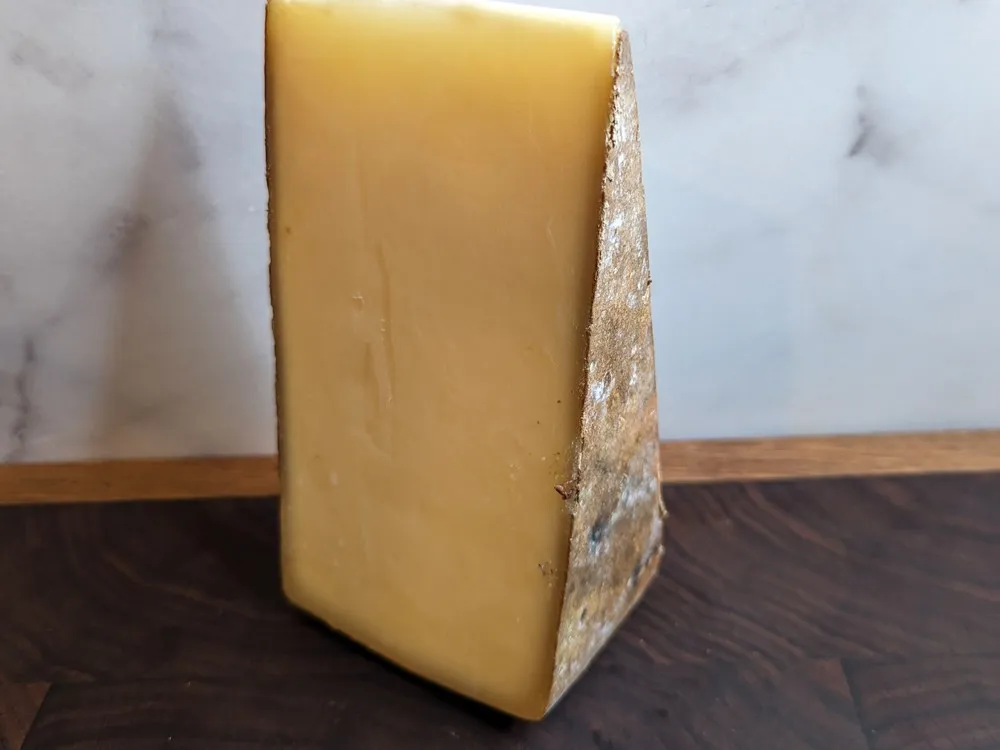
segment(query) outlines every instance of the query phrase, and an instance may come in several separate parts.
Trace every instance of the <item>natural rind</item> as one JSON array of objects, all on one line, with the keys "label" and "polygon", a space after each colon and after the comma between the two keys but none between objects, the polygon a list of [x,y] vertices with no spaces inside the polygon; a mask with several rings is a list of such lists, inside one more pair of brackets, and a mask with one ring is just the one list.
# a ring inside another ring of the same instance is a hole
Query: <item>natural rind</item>
[{"label": "natural rind", "polygon": [[594,297],[591,319],[582,425],[574,481],[558,490],[569,502],[572,527],[565,591],[559,629],[550,706],[555,704],[591,662],[638,601],[653,578],[661,557],[664,510],[660,489],[657,404],[650,297],[650,274],[638,111],[630,43],[627,33],[621,30],[617,45],[614,84],[610,109]]}]

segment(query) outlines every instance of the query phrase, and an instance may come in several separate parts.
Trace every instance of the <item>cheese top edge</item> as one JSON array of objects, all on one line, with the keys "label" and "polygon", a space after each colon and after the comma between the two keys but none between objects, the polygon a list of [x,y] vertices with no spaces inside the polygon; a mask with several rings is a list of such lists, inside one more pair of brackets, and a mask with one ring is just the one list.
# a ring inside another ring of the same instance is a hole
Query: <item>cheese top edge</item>
[{"label": "cheese top edge", "polygon": [[430,8],[451,8],[515,16],[549,22],[588,25],[600,28],[610,28],[616,38],[622,29],[622,23],[618,16],[611,14],[519,4],[502,0],[267,0],[267,5],[339,5],[382,6],[400,5],[407,6],[422,6]]}]

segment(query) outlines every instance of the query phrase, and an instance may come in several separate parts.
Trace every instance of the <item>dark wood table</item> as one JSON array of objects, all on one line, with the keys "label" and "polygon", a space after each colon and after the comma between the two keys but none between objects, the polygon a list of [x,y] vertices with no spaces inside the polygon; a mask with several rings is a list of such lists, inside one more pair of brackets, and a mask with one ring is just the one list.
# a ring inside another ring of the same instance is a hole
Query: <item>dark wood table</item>
[{"label": "dark wood table", "polygon": [[517,723],[422,683],[360,650],[286,606],[278,588],[275,502],[263,500],[17,507],[0,509],[0,746],[8,749],[357,748],[371,749],[586,748],[707,748],[871,750],[1000,748],[1000,476],[965,476],[665,488],[665,499],[672,513],[661,576],[643,605],[568,697],[540,724]]}]

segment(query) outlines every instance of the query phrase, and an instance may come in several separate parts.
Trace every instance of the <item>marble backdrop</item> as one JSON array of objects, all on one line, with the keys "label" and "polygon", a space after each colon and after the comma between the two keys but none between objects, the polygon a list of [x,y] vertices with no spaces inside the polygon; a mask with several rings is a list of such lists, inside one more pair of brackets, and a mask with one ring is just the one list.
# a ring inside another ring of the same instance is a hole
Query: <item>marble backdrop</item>
[{"label": "marble backdrop", "polygon": [[273,450],[272,350],[268,296],[262,108],[262,1],[237,0],[0,0],[0,458],[8,461],[265,452]]},{"label": "marble backdrop", "polygon": [[[619,13],[633,33],[643,120],[663,436],[671,439],[1000,425],[1000,1],[980,0],[550,0],[550,4]],[[0,0],[0,462],[271,452],[274,448],[270,316],[267,294],[261,88],[263,0]]]}]

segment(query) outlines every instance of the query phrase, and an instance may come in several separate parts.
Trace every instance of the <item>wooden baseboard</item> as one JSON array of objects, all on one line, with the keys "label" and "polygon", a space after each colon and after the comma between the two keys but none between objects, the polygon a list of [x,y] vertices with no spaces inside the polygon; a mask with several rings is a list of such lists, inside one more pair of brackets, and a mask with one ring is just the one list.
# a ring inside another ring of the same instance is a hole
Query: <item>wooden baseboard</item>
[{"label": "wooden baseboard", "polygon": [[964,472],[987,472],[1000,470],[1000,430],[801,437],[761,439],[666,442],[661,444],[660,455],[664,481],[676,483],[737,481],[848,476],[900,475]]},{"label": "wooden baseboard", "polygon": [[168,500],[225,497],[259,497],[277,494],[278,488],[277,462],[274,456],[208,457],[207,458],[112,460],[94,462],[19,464],[0,465],[0,504],[35,503],[48,502],[52,503],[133,500]]},{"label": "wooden baseboard", "polygon": [[[1000,430],[985,431],[729,440],[663,442],[660,451],[663,480],[668,483],[716,482],[829,477],[1000,471]],[[0,504],[87,502],[141,499],[156,500],[270,496],[278,492],[277,463],[273,456],[140,460],[117,460],[86,463],[0,464]]]}]

